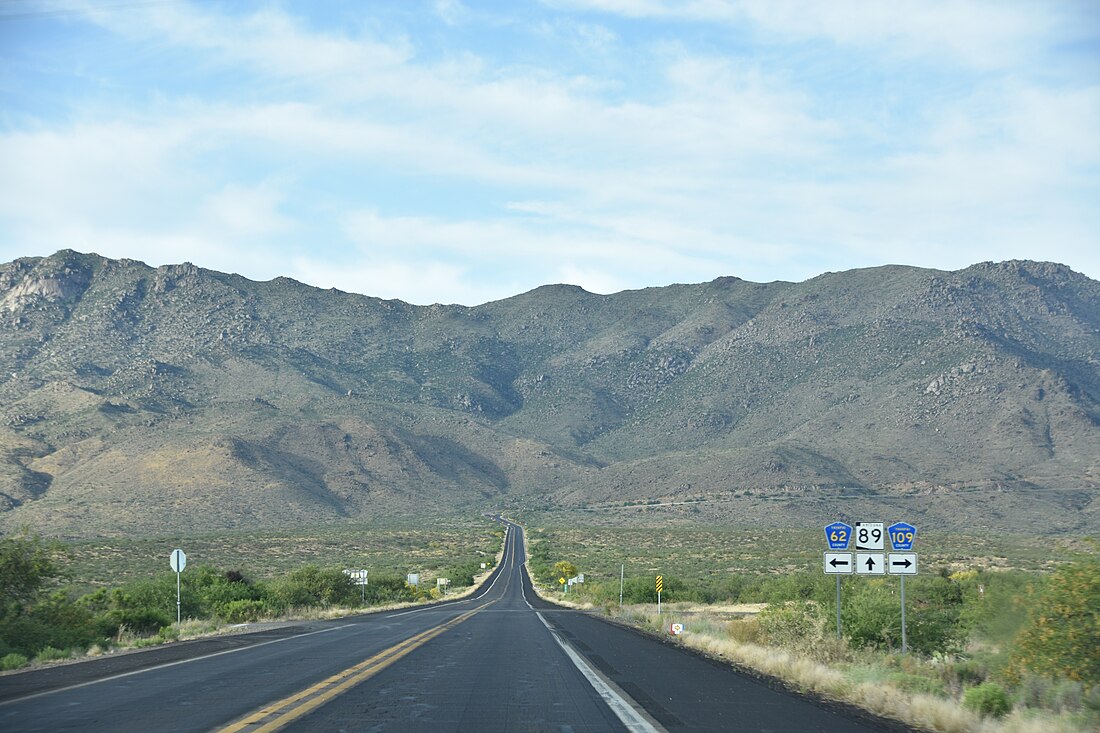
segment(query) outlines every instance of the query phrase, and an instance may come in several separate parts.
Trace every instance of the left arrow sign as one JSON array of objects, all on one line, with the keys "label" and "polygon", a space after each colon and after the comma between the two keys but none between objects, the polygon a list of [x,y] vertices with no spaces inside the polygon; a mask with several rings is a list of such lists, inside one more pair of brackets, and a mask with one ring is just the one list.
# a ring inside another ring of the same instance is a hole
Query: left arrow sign
[{"label": "left arrow sign", "polygon": [[827,574],[848,574],[852,573],[852,553],[832,553],[826,552],[824,555],[824,572]]}]

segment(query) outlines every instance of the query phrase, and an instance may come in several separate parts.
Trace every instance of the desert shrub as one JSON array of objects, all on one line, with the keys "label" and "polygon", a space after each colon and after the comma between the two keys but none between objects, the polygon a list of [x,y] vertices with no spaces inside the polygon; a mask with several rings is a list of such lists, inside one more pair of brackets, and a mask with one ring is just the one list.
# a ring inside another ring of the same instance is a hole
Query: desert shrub
[{"label": "desert shrub", "polygon": [[413,601],[418,597],[418,592],[407,584],[404,577],[380,575],[371,577],[369,585],[364,588],[367,604],[377,604]]},{"label": "desert shrub", "polygon": [[244,623],[257,621],[267,612],[267,606],[260,600],[233,600],[223,606],[220,615],[228,623]]},{"label": "desert shrub", "polygon": [[730,621],[726,626],[726,633],[733,640],[744,643],[759,644],[763,641],[764,633],[759,622],[756,618],[749,618]]},{"label": "desert shrub", "polygon": [[99,616],[97,620],[100,632],[103,636],[115,637],[123,627],[134,633],[143,634],[155,633],[161,628],[172,623],[175,618],[159,610],[147,608],[125,608],[121,609],[113,609]]},{"label": "desert shrub", "polygon": [[13,652],[7,654],[0,659],[0,670],[8,671],[17,669],[26,665],[29,660],[27,656]]},{"label": "desert shrub", "polygon": [[823,632],[825,621],[819,605],[809,601],[792,601],[784,603],[770,605],[758,615],[757,621],[769,643],[793,649],[808,649],[825,637]]},{"label": "desert shrub", "polygon": [[41,662],[67,659],[71,657],[71,653],[67,650],[59,649],[51,646],[47,646],[38,652],[36,656],[36,660]]},{"label": "desert shrub", "polygon": [[842,622],[843,632],[855,646],[873,647],[889,649],[900,645],[900,601],[882,581],[870,580],[847,592],[842,605]]},{"label": "desert shrub", "polygon": [[986,716],[993,717],[1002,717],[1011,711],[1012,705],[1005,690],[998,684],[990,681],[966,690],[963,697],[963,706]]},{"label": "desert shrub", "polygon": [[1018,634],[1008,672],[1009,678],[1018,679],[1028,674],[1091,683],[1100,683],[1100,635],[1100,558],[1091,558],[1059,568],[1049,578],[1030,606],[1028,618]]},{"label": "desert shrub", "polygon": [[335,568],[323,569],[314,565],[308,565],[294,571],[287,576],[272,583],[269,592],[276,602],[275,606],[284,608],[301,607],[327,607],[335,605],[357,605],[359,598],[359,589],[341,569]]},{"label": "desert shrub", "polygon": [[[957,649],[964,632],[958,623],[962,600],[961,592],[950,579],[933,576],[907,585],[907,641],[910,649],[928,655]],[[890,650],[901,646],[901,618],[900,591],[898,585],[890,580],[869,580],[848,592],[843,602],[843,631],[855,645]]]},{"label": "desert shrub", "polygon": [[467,561],[453,566],[449,568],[444,572],[443,577],[449,578],[453,587],[467,587],[473,585],[475,576],[483,572],[480,567],[480,563],[484,560],[476,559],[472,559]]},{"label": "desert shrub", "polygon": [[941,696],[946,696],[946,690],[942,681],[918,674],[899,672],[890,676],[891,683],[900,690],[911,693],[917,693]]},{"label": "desert shrub", "polygon": [[790,601],[800,601],[815,600],[822,603],[832,603],[835,610],[835,581],[819,572],[798,572],[768,577],[761,586],[760,593],[764,601],[774,604]]}]

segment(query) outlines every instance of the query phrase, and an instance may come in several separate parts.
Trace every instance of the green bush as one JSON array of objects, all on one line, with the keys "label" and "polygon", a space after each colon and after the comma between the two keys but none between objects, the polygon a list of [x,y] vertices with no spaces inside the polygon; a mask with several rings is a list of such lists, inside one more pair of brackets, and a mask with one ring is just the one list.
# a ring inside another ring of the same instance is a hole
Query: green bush
[{"label": "green bush", "polygon": [[267,606],[260,600],[234,600],[224,605],[220,614],[225,621],[231,623],[242,623],[253,622],[264,616],[267,611]]},{"label": "green bush", "polygon": [[26,665],[29,660],[27,656],[12,652],[0,658],[0,670],[8,671],[17,669]]},{"label": "green bush", "polygon": [[41,662],[67,659],[71,657],[71,651],[59,649],[51,646],[47,646],[37,653],[36,659]]},{"label": "green bush", "polygon": [[1100,612],[1100,557],[1064,566],[1052,574],[1030,608],[1028,619],[1017,637],[1009,671],[1010,678],[1018,679],[1030,674],[1095,684],[1100,682]]},{"label": "green bush", "polygon": [[139,634],[148,634],[155,633],[161,628],[172,623],[174,619],[167,614],[157,610],[145,608],[135,609],[114,609],[104,614],[98,618],[99,628],[105,636],[115,637],[123,626],[130,631]]},{"label": "green bush", "polygon": [[975,687],[970,688],[963,694],[963,706],[986,716],[993,717],[1002,717],[1011,711],[1012,705],[1005,690],[998,683],[987,682]]},{"label": "green bush", "polygon": [[[907,583],[907,642],[910,650],[928,655],[956,650],[959,646],[964,632],[959,623],[959,615],[963,600],[961,590],[953,581],[935,575]],[[889,650],[901,648],[901,614],[900,591],[896,581],[879,579],[861,583],[845,595],[843,602],[843,631],[855,645]]]},{"label": "green bush", "polygon": [[757,620],[769,643],[793,649],[804,649],[823,639],[823,631],[824,621],[819,605],[810,601],[791,601],[786,603],[770,605],[758,615]]},{"label": "green bush", "polygon": [[894,686],[901,690],[912,693],[919,693],[940,696],[946,696],[946,690],[942,681],[918,674],[899,672],[890,676],[890,680]]},{"label": "green bush", "polygon": [[274,606],[278,608],[313,607],[327,607],[335,605],[358,605],[360,590],[342,570],[335,568],[323,569],[313,565],[308,565],[293,571],[290,575],[271,584],[270,589],[271,598],[275,601]]}]

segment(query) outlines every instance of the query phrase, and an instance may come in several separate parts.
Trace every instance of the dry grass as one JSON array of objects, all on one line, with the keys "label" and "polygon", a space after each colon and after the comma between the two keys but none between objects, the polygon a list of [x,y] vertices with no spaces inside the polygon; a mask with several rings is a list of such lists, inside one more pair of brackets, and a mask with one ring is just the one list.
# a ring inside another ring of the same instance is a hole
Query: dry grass
[{"label": "dry grass", "polygon": [[[726,622],[722,618],[703,618],[690,620],[679,639],[684,645],[739,666],[782,680],[796,689],[858,706],[878,715],[938,733],[1084,733],[1088,729],[1068,716],[1019,710],[1002,719],[985,718],[962,707],[958,700],[902,690],[885,678],[863,681],[854,681],[850,666],[825,664],[792,651],[741,640],[729,634],[730,627],[753,626],[753,621]],[[672,616],[667,614],[658,617],[651,606],[611,609],[614,617],[655,634],[665,635]],[[752,638],[755,634],[743,634],[744,638]]]}]

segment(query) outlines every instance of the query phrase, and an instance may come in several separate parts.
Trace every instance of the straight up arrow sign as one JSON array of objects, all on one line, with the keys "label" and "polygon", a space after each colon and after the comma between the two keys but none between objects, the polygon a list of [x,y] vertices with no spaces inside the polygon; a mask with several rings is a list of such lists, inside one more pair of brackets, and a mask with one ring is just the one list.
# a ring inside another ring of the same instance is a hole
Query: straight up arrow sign
[{"label": "straight up arrow sign", "polygon": [[855,572],[859,574],[882,575],[886,573],[885,557],[883,553],[856,553],[856,565]]}]

